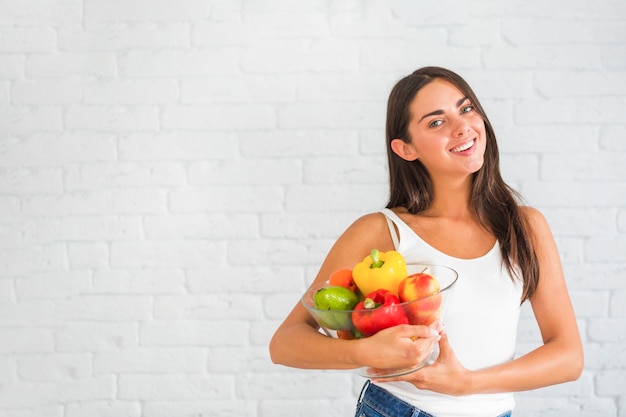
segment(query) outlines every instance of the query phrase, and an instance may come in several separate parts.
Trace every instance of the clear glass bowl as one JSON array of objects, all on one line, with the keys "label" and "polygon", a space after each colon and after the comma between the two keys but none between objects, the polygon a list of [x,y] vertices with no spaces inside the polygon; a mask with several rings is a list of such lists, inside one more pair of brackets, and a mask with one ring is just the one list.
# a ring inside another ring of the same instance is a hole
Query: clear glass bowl
[{"label": "clear glass bowl", "polygon": [[[407,264],[407,270],[409,275],[421,272],[428,273],[436,278],[440,286],[440,291],[429,296],[398,304],[406,312],[410,324],[428,325],[438,319],[444,322],[446,309],[452,296],[455,284],[458,278],[458,274],[454,269],[441,265],[419,264]],[[330,337],[346,339],[353,339],[357,337],[364,337],[355,328],[352,320],[352,316],[356,310],[323,310],[315,308],[314,295],[319,288],[311,288],[306,291],[301,300],[302,303],[319,325],[323,333]],[[438,344],[434,343],[430,352],[426,359],[414,367],[409,368],[387,369],[363,367],[356,370],[362,376],[370,378],[379,378],[399,376],[415,371],[434,362],[437,358],[439,353]]]}]

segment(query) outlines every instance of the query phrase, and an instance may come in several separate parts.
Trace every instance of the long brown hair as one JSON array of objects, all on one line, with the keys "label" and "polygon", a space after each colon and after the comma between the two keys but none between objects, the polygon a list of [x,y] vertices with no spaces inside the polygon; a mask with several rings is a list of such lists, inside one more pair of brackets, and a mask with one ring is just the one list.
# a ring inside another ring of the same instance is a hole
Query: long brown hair
[{"label": "long brown hair", "polygon": [[476,112],[483,118],[486,132],[486,147],[483,166],[472,177],[472,187],[470,197],[470,204],[482,225],[492,232],[499,241],[504,264],[513,277],[523,282],[522,302],[531,297],[536,289],[539,277],[539,265],[533,246],[528,221],[522,212],[519,203],[521,199],[520,195],[505,183],[501,175],[499,165],[499,153],[495,133],[477,97],[465,80],[456,73],[440,67],[424,67],[403,78],[394,86],[388,99],[386,132],[390,187],[390,195],[387,208],[404,207],[412,214],[420,213],[429,208],[433,199],[433,188],[429,173],[419,160],[407,161],[399,157],[391,148],[391,140],[400,139],[407,143],[411,142],[408,127],[411,120],[410,105],[421,88],[438,78],[447,80],[457,87],[472,103]]}]

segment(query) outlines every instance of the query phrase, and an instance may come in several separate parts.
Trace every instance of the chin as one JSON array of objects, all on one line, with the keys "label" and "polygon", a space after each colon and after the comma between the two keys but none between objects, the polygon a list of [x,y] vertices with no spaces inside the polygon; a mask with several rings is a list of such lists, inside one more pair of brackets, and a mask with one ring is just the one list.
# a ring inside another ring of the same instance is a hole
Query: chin
[{"label": "chin", "polygon": [[484,157],[479,160],[469,161],[467,165],[466,164],[466,168],[470,174],[474,174],[481,170],[483,168],[484,164]]}]

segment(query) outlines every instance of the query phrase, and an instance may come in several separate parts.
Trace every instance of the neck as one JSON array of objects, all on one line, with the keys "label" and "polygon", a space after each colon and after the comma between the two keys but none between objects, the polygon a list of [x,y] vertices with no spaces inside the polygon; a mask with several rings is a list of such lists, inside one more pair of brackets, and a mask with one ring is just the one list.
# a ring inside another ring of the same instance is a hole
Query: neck
[{"label": "neck", "polygon": [[431,206],[424,214],[430,216],[455,218],[460,219],[471,217],[475,217],[474,210],[470,205],[471,183],[471,177],[469,176],[462,180],[448,181],[441,180],[433,183],[434,198]]}]

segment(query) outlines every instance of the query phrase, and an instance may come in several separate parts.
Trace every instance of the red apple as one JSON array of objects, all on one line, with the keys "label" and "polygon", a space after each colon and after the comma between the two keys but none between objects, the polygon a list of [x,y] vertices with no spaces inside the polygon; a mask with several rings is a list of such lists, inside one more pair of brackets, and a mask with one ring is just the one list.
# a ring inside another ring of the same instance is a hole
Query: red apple
[{"label": "red apple", "polygon": [[441,304],[442,296],[440,292],[440,285],[435,277],[427,273],[422,272],[411,275],[400,282],[398,289],[399,298],[403,302],[412,302],[404,306],[410,323],[420,325],[429,325],[439,317],[439,312]]},{"label": "red apple", "polygon": [[341,286],[349,289],[354,292],[357,292],[357,287],[353,279],[352,274],[352,270],[348,269],[341,269],[332,273],[329,278],[329,286]]}]

